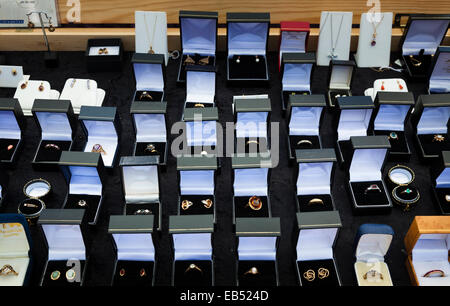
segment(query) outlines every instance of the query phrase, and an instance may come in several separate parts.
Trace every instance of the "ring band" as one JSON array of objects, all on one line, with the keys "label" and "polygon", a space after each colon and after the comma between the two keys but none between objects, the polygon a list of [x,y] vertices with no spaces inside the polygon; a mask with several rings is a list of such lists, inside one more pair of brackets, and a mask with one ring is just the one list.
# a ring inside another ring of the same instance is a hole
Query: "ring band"
[{"label": "ring band", "polygon": [[60,147],[58,145],[51,143],[44,146],[46,147],[43,148],[48,149],[54,149],[58,151],[60,150]]},{"label": "ring band", "polygon": [[15,271],[13,267],[11,265],[7,264],[0,269],[0,275],[11,275],[17,276],[19,273]]},{"label": "ring band", "polygon": [[194,105],[194,108],[205,108],[205,105],[201,103],[198,103]]},{"label": "ring band", "polygon": [[444,271],[440,270],[432,270],[427,272],[422,276],[425,277],[445,277],[445,275]]},{"label": "ring band", "polygon": [[25,207],[34,208],[38,208],[38,205],[30,203],[24,203],[23,206]]},{"label": "ring band", "polygon": [[143,91],[145,92],[142,92],[139,99],[142,100],[143,98],[147,98],[151,100],[153,100],[153,98],[147,91]]},{"label": "ring band", "polygon": [[251,268],[243,274],[245,275],[252,274],[250,275],[255,275],[259,274],[259,272],[257,268],[255,267],[253,267]]},{"label": "ring band", "polygon": [[247,204],[252,210],[260,210],[262,207],[262,202],[260,198],[256,196],[251,196]]},{"label": "ring band", "polygon": [[370,277],[373,278],[377,276],[378,275],[382,281],[384,279],[382,273],[379,272],[375,270],[370,270],[364,274],[363,279],[366,280]]},{"label": "ring band", "polygon": [[181,204],[181,208],[184,210],[186,210],[193,205],[193,202],[188,200],[183,200]]},{"label": "ring band", "polygon": [[250,140],[246,142],[246,145],[255,144],[259,145],[258,144],[260,143],[256,140]]},{"label": "ring band", "polygon": [[315,198],[311,199],[308,203],[308,205],[324,205],[324,203],[322,199],[318,198]]},{"label": "ring band", "polygon": [[301,140],[297,142],[297,146],[306,145],[311,146],[313,145],[312,141],[304,139],[302,140]]},{"label": "ring band", "polygon": [[381,193],[381,191],[380,187],[376,184],[373,184],[371,185],[365,189],[364,195],[365,194],[366,194],[371,191],[376,191]]},{"label": "ring band", "polygon": [[92,149],[91,152],[99,153],[105,155],[107,155],[106,151],[103,148],[100,144],[95,144]]},{"label": "ring band", "polygon": [[201,273],[203,273],[203,272],[198,266],[194,264],[190,264],[188,268],[185,271],[185,273],[189,272],[193,270],[195,270]]}]

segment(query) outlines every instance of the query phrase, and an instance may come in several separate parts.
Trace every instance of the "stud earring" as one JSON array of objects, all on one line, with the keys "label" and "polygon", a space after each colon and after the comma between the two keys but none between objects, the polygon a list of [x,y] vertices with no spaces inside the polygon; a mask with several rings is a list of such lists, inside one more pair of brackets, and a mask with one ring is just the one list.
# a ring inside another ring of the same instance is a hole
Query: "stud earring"
[{"label": "stud earring", "polygon": [[14,68],[11,72],[13,76],[16,76],[17,74],[17,70],[15,69]]},{"label": "stud earring", "polygon": [[240,61],[240,56],[238,56],[237,60],[236,58],[236,63],[238,63],[239,65]]},{"label": "stud earring", "polygon": [[44,92],[44,86],[42,82],[38,88],[38,90],[42,92],[43,90]]},{"label": "stud earring", "polygon": [[193,65],[195,64],[195,60],[190,57],[190,55],[187,55],[187,56],[184,62],[184,65]]},{"label": "stud earring", "polygon": [[26,81],[26,82],[21,84],[21,89],[25,89],[27,87],[28,81]]},{"label": "stud earring", "polygon": [[255,57],[255,62],[258,63],[259,63],[260,60],[258,56]]}]

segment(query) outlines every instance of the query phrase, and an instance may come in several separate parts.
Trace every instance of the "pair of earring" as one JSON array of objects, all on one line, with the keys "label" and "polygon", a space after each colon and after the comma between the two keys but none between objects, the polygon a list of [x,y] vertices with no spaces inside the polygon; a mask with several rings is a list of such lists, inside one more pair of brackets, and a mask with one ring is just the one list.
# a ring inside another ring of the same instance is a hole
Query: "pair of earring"
[{"label": "pair of earring", "polygon": [[[255,62],[258,63],[260,62],[260,60],[258,56],[255,56]],[[236,58],[236,63],[238,63],[239,65],[240,61],[240,56],[238,56],[237,60]]]},{"label": "pair of earring", "polygon": [[[54,32],[55,30],[55,28],[52,23],[51,19],[52,18],[46,15],[48,14],[45,14],[48,20],[49,24],[48,30],[51,32]],[[27,15],[28,21],[27,25],[29,29],[30,28],[34,28],[35,26],[35,25],[31,20],[29,15]]]},{"label": "pair of earring", "polygon": [[[316,277],[315,271],[311,269],[310,269],[303,273],[303,278],[310,282],[314,281]],[[324,279],[328,277],[329,275],[329,270],[325,268],[319,268],[318,271],[318,278],[320,279]]]},{"label": "pair of earring", "polygon": [[[189,55],[188,54],[184,62],[184,65],[195,65],[196,63],[196,61]],[[209,64],[210,56],[206,56],[208,57],[203,58],[198,61],[198,65],[199,64],[204,66]]]},{"label": "pair of earring", "polygon": [[[44,91],[45,87],[44,89],[44,85],[41,81],[40,87],[39,85],[38,89],[40,92]],[[28,81],[24,82],[26,83],[21,84],[21,89],[25,89],[27,87],[28,83]]]}]

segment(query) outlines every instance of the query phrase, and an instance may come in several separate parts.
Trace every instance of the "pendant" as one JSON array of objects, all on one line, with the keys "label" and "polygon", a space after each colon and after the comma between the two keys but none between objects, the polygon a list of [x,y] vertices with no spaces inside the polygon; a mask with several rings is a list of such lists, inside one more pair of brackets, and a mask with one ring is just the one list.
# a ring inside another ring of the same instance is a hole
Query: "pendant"
[{"label": "pendant", "polygon": [[371,47],[372,45],[372,47],[376,45],[376,35],[375,32],[372,36]]},{"label": "pendant", "polygon": [[150,46],[150,48],[148,52],[150,54],[155,54],[155,52],[152,48],[152,46]]},{"label": "pendant", "polygon": [[331,51],[331,52],[328,56],[328,58],[333,59],[335,59],[339,56],[335,54],[334,51],[335,50]]}]

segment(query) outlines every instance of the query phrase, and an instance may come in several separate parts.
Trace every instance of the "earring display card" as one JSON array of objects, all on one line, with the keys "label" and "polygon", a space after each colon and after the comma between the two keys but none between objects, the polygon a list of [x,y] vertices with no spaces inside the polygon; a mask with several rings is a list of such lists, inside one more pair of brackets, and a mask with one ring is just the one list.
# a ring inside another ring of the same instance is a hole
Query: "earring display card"
[{"label": "earring display card", "polygon": [[80,79],[70,78],[66,80],[62,93],[61,92],[60,100],[70,100],[75,114],[79,114],[82,106],[101,106],[103,102],[105,95],[106,94],[104,90],[97,87],[97,83],[95,80],[85,79]]},{"label": "earring display card", "polygon": [[52,99],[56,100],[60,98],[60,93],[57,91],[50,88],[50,83],[46,81],[28,80],[22,80],[19,84],[14,95],[14,98],[18,99],[20,103],[24,116],[33,116],[31,111],[33,104],[36,99]]},{"label": "earring display card", "polygon": [[0,88],[17,88],[18,85],[21,81],[24,82],[28,80],[29,76],[24,76],[23,71],[23,67],[21,66],[12,66],[0,65]]},{"label": "earring display card", "polygon": [[28,23],[31,21],[34,27],[41,27],[39,16],[38,14],[31,14],[27,19],[27,14],[37,11],[44,12],[43,16],[44,26],[47,27],[51,25],[56,28],[59,24],[57,0],[47,0],[45,1],[32,1],[28,2],[6,1],[2,2],[2,5],[0,13],[0,28],[8,28],[12,27],[16,28],[29,27]]}]

